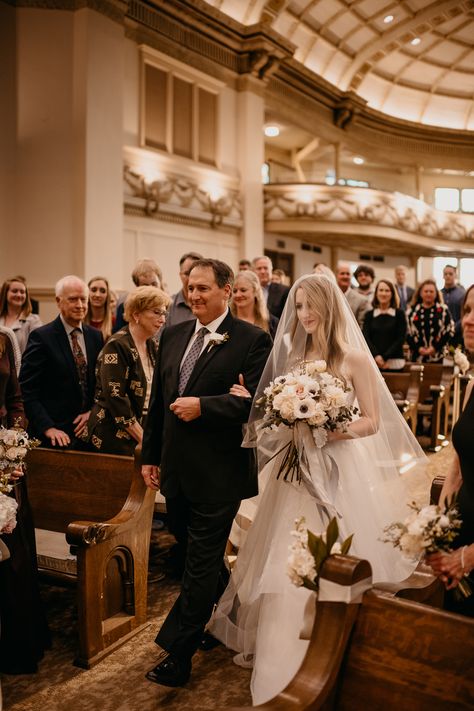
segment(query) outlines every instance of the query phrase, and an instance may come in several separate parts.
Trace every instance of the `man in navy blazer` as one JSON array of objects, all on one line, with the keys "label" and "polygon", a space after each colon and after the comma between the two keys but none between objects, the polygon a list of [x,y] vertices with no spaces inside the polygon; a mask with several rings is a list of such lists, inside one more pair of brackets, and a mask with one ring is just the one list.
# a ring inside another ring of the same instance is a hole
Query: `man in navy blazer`
[{"label": "man in navy blazer", "polygon": [[285,285],[272,282],[273,265],[271,259],[266,256],[254,258],[253,263],[253,268],[259,279],[269,312],[274,316],[279,319],[282,314],[290,289]]},{"label": "man in navy blazer", "polygon": [[[20,381],[26,415],[29,422],[28,429],[31,435],[39,438],[44,446],[75,447],[80,445],[79,438],[85,427],[93,401],[95,386],[95,368],[97,357],[103,345],[102,332],[83,323],[88,303],[88,289],[86,284],[76,276],[66,276],[56,283],[56,300],[60,313],[54,321],[31,332],[22,361]],[[81,370],[77,362],[77,348],[81,360],[85,359]]]},{"label": "man in navy blazer", "polygon": [[[204,259],[195,262],[190,272],[188,287],[189,300],[195,319],[166,328],[162,334],[142,448],[142,474],[148,487],[162,491],[166,498],[168,516],[172,519],[174,529],[180,527],[180,540],[186,543],[185,567],[180,594],[157,636],[156,642],[164,651],[147,677],[151,681],[169,686],[180,686],[186,683],[191,671],[191,657],[201,644],[205,625],[223,588],[225,573],[223,558],[230,529],[241,500],[257,494],[257,473],[252,449],[241,448],[243,425],[247,422],[254,393],[271,348],[271,338],[264,330],[232,316],[227,305],[232,291],[233,276],[231,268],[218,260]],[[229,392],[233,384],[244,384],[248,392],[241,397]]]}]

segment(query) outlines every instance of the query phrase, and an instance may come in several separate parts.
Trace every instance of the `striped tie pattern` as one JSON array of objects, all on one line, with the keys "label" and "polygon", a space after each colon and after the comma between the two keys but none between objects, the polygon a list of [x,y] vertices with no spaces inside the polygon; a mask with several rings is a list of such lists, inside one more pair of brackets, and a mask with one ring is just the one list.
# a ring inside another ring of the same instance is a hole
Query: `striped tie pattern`
[{"label": "striped tie pattern", "polygon": [[206,327],[202,327],[197,333],[194,342],[187,355],[180,370],[178,392],[180,397],[184,391],[196,363],[201,353],[205,335],[210,332]]}]

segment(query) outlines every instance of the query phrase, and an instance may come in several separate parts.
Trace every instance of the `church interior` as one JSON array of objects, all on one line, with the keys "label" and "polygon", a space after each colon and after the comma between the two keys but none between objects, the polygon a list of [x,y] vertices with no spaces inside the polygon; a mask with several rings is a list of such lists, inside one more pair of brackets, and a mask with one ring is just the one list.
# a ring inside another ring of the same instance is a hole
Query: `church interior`
[{"label": "church interior", "polygon": [[[161,267],[164,290],[171,295],[180,290],[179,259],[190,251],[225,262],[237,273],[240,260],[266,255],[285,273],[289,285],[321,263],[336,273],[339,264],[369,265],[378,279],[393,280],[396,267],[404,264],[411,288],[432,277],[441,289],[445,265],[456,266],[458,282],[468,289],[474,282],[474,0],[25,0],[0,0],[0,87],[0,172],[1,282],[16,274],[24,274],[44,325],[56,317],[55,284],[63,275],[76,275],[85,281],[102,274],[119,297],[132,288],[131,272],[139,259],[152,259]],[[142,586],[142,609],[130,602],[123,587],[128,563],[125,553],[106,573],[121,591],[104,604],[101,586],[83,582],[77,611],[76,564],[62,572],[62,581],[42,577],[41,588],[53,642],[35,675],[1,676],[4,711],[74,710],[127,711],[251,708],[250,670],[232,664],[233,653],[222,645],[209,652],[197,652],[191,684],[176,690],[147,683],[142,676],[153,660],[155,634],[179,592],[179,578],[163,574],[163,560],[171,546],[164,506],[135,488],[137,472],[129,462],[108,516],[96,512],[98,522],[133,515],[136,534],[121,530],[123,550],[132,546]],[[464,617],[441,619],[438,588],[422,573],[409,592],[388,587],[370,593],[351,656],[343,657],[355,623],[357,605],[326,602],[319,629],[314,628],[310,654],[291,691],[261,708],[301,711],[305,709],[473,709],[472,673],[474,621]],[[464,381],[432,385],[431,417],[439,399],[436,428],[421,443],[428,453],[432,480],[446,473],[452,452],[449,432],[460,412]],[[93,567],[110,554],[100,523],[68,533],[68,546],[97,551]],[[99,645],[87,658],[78,653],[78,619],[85,613],[101,630],[97,642],[81,637],[81,650]],[[48,462],[33,498],[45,510],[52,473]],[[334,573],[350,589],[367,575],[356,566]],[[101,501],[111,497],[113,464],[104,464]],[[399,407],[415,433],[406,392]],[[83,522],[84,507],[71,503],[71,521]],[[441,662],[440,638],[454,663],[446,669]],[[395,626],[407,631],[396,656]],[[380,660],[379,674],[367,672],[370,657]],[[323,643],[332,660],[316,658]],[[67,463],[67,478],[83,465]],[[363,630],[375,630],[369,646]]]}]

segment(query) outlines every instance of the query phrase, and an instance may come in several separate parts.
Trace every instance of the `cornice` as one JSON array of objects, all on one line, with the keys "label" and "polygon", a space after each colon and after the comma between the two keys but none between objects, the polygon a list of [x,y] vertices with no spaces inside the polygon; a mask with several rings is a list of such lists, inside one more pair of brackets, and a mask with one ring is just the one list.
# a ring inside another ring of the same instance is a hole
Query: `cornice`
[{"label": "cornice", "polygon": [[123,23],[127,10],[128,4],[127,0],[8,0],[8,3],[16,7],[55,10],[62,10],[74,12],[84,8],[88,8],[96,11],[108,17],[116,22]]}]

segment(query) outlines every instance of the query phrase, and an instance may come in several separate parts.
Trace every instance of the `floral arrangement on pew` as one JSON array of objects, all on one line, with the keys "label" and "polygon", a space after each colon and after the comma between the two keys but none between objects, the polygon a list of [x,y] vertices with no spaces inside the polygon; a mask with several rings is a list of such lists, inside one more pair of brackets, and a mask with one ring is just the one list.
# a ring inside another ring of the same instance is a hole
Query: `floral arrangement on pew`
[{"label": "floral arrangement on pew", "polygon": [[294,585],[307,588],[315,592],[319,592],[319,577],[322,566],[328,557],[335,554],[345,555],[349,552],[352,541],[353,534],[346,538],[342,543],[338,542],[339,530],[336,517],[332,518],[327,527],[326,531],[317,536],[306,528],[306,518],[302,517],[295,520],[295,529],[290,533],[294,540],[289,548],[290,552],[288,560],[287,574]]},{"label": "floral arrangement on pew", "polygon": [[11,475],[15,470],[24,469],[25,465],[24,460],[29,450],[33,449],[39,445],[40,441],[36,439],[30,439],[27,433],[21,427],[15,427],[11,429],[0,427],[0,532],[5,533],[11,533],[16,525],[16,519],[17,503],[14,498],[7,496],[15,485],[11,480]]},{"label": "floral arrangement on pew", "polygon": [[[276,430],[280,427],[286,427],[294,430],[303,423],[310,428],[316,448],[322,448],[327,442],[328,431],[347,432],[347,426],[358,412],[357,408],[349,404],[348,396],[351,391],[340,379],[327,372],[327,363],[323,360],[318,361],[304,361],[286,375],[279,376],[266,387],[263,396],[257,401],[257,405],[264,409],[262,428]],[[285,451],[277,478],[282,476],[284,480],[301,480],[300,462],[294,439],[283,446],[272,458]]]},{"label": "floral arrangement on pew", "polygon": [[[393,547],[398,547],[407,558],[416,560],[427,554],[439,551],[450,551],[452,543],[458,534],[458,530],[462,524],[456,504],[455,496],[447,504],[444,509],[437,505],[432,505],[420,507],[413,502],[410,506],[412,513],[402,522],[396,522],[391,524],[384,529],[385,537],[382,541],[392,543]],[[458,585],[458,590],[464,597],[468,597],[473,593],[469,584],[464,578]]]}]

